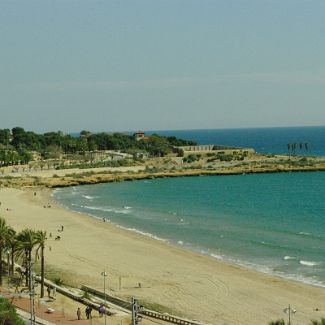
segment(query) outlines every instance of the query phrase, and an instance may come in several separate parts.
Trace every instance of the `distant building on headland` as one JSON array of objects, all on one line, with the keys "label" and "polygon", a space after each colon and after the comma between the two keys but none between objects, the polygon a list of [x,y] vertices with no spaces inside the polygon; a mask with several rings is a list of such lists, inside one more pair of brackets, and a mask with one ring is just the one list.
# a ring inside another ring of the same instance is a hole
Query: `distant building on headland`
[{"label": "distant building on headland", "polygon": [[141,131],[138,131],[134,133],[133,136],[134,137],[136,141],[144,140],[148,140],[150,138],[146,136],[145,137],[145,132]]},{"label": "distant building on headland", "polygon": [[254,154],[255,150],[252,148],[246,148],[236,147],[217,145],[198,145],[194,146],[178,146],[173,148],[176,153],[180,156],[187,156],[191,154],[205,154],[210,153],[231,154]]}]

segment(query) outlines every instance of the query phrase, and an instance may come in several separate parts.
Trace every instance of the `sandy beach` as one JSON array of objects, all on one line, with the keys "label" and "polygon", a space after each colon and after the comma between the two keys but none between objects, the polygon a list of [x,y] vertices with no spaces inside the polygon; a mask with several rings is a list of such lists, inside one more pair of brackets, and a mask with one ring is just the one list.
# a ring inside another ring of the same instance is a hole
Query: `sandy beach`
[{"label": "sandy beach", "polygon": [[[46,230],[49,236],[45,256],[48,275],[62,278],[67,283],[77,286],[85,284],[101,290],[103,280],[100,274],[104,269],[109,273],[108,284],[110,293],[122,297],[134,296],[142,301],[157,305],[165,306],[168,312],[213,324],[246,324],[255,325],[268,324],[268,321],[287,317],[282,310],[290,304],[298,311],[293,317],[295,324],[309,324],[310,320],[325,317],[325,289],[259,273],[184,250],[119,228],[91,217],[64,209],[51,201],[49,190],[23,190],[7,188],[0,190],[0,215],[5,218],[8,224],[18,231],[26,227],[35,229]],[[64,226],[64,232],[58,232],[62,225]],[[59,240],[53,239],[58,235],[62,238]],[[120,291],[119,287],[120,276],[122,285]]]}]

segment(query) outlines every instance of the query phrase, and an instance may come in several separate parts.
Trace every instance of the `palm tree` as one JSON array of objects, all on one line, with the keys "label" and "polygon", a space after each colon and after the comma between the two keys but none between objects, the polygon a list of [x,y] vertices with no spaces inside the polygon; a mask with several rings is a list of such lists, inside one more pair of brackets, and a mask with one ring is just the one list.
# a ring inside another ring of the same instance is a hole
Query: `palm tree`
[{"label": "palm tree", "polygon": [[[12,275],[14,271],[14,263],[15,247],[16,241],[17,243],[16,236],[16,232],[12,227],[8,226],[7,237],[6,241],[6,245],[8,252],[8,269],[9,275]],[[11,260],[10,258],[11,256]]]},{"label": "palm tree", "polygon": [[4,218],[0,217],[0,285],[2,285],[2,274],[3,270],[2,265],[2,261],[3,249],[4,249],[7,242],[8,234],[8,227]]},{"label": "palm tree", "polygon": [[39,252],[40,250],[41,258],[41,298],[45,297],[44,296],[44,271],[45,267],[44,260],[44,253],[46,237],[46,231],[42,231],[40,230],[36,232],[36,241],[38,246],[36,252],[36,258],[39,257]]},{"label": "palm tree", "polygon": [[308,143],[306,141],[305,146],[305,150],[308,151]]},{"label": "palm tree", "polygon": [[36,237],[36,233],[34,230],[28,229],[24,229],[17,235],[19,251],[18,255],[24,255],[24,260],[26,268],[26,286],[30,285],[29,284],[29,267],[27,267],[31,264],[32,260],[32,251],[37,243]]},{"label": "palm tree", "polygon": [[15,254],[19,252],[19,241],[17,239],[17,235],[16,235],[10,239],[8,244],[9,244],[11,255],[11,263],[10,274],[13,275],[14,273]]}]

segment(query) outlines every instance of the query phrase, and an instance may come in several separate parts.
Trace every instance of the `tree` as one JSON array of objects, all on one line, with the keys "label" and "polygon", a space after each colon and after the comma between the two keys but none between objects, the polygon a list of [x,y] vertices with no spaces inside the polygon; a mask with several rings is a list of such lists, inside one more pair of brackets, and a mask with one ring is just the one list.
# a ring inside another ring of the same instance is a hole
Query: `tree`
[{"label": "tree", "polygon": [[29,265],[31,264],[32,260],[32,251],[36,245],[37,243],[36,233],[34,230],[28,229],[23,229],[17,236],[19,243],[18,245],[20,249],[19,250],[19,255],[23,255],[26,269],[26,286],[28,286],[29,282]]},{"label": "tree", "polygon": [[18,316],[15,308],[7,299],[1,298],[0,299],[0,324],[5,325],[23,325],[25,324],[23,320]]},{"label": "tree", "polygon": [[14,267],[15,255],[18,250],[19,246],[18,245],[18,241],[16,236],[16,232],[14,229],[10,228],[9,229],[9,233],[11,233],[9,237],[8,238],[8,246],[10,249],[11,263],[10,267],[11,266],[9,271],[10,275],[13,275],[14,271]]},{"label": "tree", "polygon": [[2,265],[2,261],[3,251],[6,245],[8,237],[8,233],[9,229],[4,218],[0,217],[0,285],[2,285],[2,271],[3,273]]},{"label": "tree", "polygon": [[[157,156],[162,157],[164,156],[171,151],[172,148],[168,141],[164,138],[154,134],[150,137],[149,141],[145,142],[145,149],[153,156]],[[138,143],[144,142],[143,140],[137,142],[140,142]]]},{"label": "tree", "polygon": [[10,143],[11,138],[11,134],[9,129],[1,129],[0,132],[0,143],[6,146]]},{"label": "tree", "polygon": [[[7,227],[7,233],[6,244],[6,248],[8,253],[7,258],[8,256],[7,264],[8,262],[8,270],[9,274],[13,274],[14,262],[14,257],[13,246],[13,242],[17,240],[15,238],[16,232],[12,227],[8,226]],[[11,267],[10,269],[10,265],[11,263]],[[11,260],[10,258],[11,255]]]},{"label": "tree", "polygon": [[305,150],[308,151],[308,143],[305,143]]},{"label": "tree", "polygon": [[44,296],[44,273],[45,267],[44,258],[45,242],[47,238],[46,237],[46,232],[40,230],[36,232],[36,242],[38,246],[37,245],[36,253],[36,257],[39,257],[39,253],[40,251],[41,259],[41,298],[45,297]]}]

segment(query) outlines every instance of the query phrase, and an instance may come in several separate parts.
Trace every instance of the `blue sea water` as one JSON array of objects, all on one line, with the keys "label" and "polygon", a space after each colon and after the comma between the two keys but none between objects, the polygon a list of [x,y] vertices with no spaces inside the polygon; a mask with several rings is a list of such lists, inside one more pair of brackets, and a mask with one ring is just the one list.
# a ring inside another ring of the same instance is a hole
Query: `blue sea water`
[{"label": "blue sea water", "polygon": [[[151,131],[148,133],[155,133],[166,136],[175,136],[179,138],[196,141],[199,144],[217,144],[233,146],[247,147],[251,147],[260,153],[287,153],[287,144],[297,143],[297,154],[325,156],[325,126],[319,126],[317,127],[291,127],[257,128],[233,129],[190,130],[160,131]],[[300,152],[299,147],[299,143],[303,143],[303,150]],[[304,149],[304,143],[307,143],[308,151]]]},{"label": "blue sea water", "polygon": [[[325,287],[325,172],[311,172],[309,173],[290,173],[174,178],[103,184],[60,189],[54,191],[54,198],[65,207],[100,218],[127,229],[219,259],[238,264],[265,272]],[[212,143],[253,147],[260,152],[286,152],[286,144],[292,142],[308,142],[309,146],[308,154],[325,155],[323,145],[325,127],[310,128],[245,129],[229,130],[162,131],[156,133],[192,139],[200,143]]]},{"label": "blue sea water", "polygon": [[325,173],[316,172],[314,173],[293,173],[195,177],[148,180],[103,184],[61,189],[55,191],[54,198],[65,207],[101,218],[128,229],[223,260],[253,268],[261,271],[320,285],[325,285]]}]

